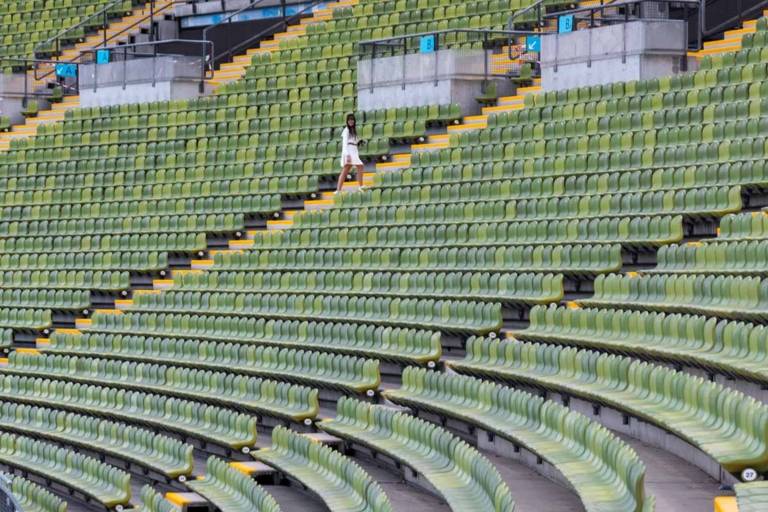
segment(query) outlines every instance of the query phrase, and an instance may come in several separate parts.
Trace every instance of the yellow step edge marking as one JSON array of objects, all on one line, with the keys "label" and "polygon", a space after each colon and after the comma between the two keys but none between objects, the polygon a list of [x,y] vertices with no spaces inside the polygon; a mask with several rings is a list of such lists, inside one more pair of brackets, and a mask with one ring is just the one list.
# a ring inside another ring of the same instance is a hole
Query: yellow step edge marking
[{"label": "yellow step edge marking", "polygon": [[252,247],[254,244],[253,240],[234,240],[229,242],[230,246],[239,247]]},{"label": "yellow step edge marking", "polygon": [[54,331],[54,333],[70,335],[81,335],[82,333],[80,330],[71,328],[59,328]]},{"label": "yellow step edge marking", "polygon": [[166,499],[172,503],[184,507],[184,506],[193,502],[188,496],[184,495],[188,493],[168,492],[165,496]]},{"label": "yellow step edge marking", "polygon": [[173,285],[174,283],[173,279],[157,279],[153,280],[153,285],[165,286],[169,285]]},{"label": "yellow step edge marking", "polygon": [[0,358],[0,364],[5,364],[6,366],[9,362],[9,359],[5,357],[1,357],[3,358]]},{"label": "yellow step edge marking", "polygon": [[573,301],[570,301],[566,302],[566,307],[569,309],[573,310],[577,310],[581,309],[581,307],[577,302]]},{"label": "yellow step edge marking", "polygon": [[215,260],[211,259],[200,259],[198,260],[191,260],[191,265],[206,266],[213,265]]},{"label": "yellow step edge marking", "polygon": [[639,273],[634,271],[629,271],[631,272],[626,272],[626,274],[625,275],[630,278],[637,278],[639,275]]},{"label": "yellow step edge marking", "polygon": [[692,247],[701,247],[703,244],[700,242],[689,242],[685,245]]},{"label": "yellow step edge marking", "polygon": [[135,290],[133,293],[134,296],[145,294],[157,294],[161,293],[161,290],[143,289],[138,289],[140,290]]},{"label": "yellow step edge marking", "polygon": [[104,314],[113,314],[118,315],[122,314],[122,311],[115,309],[98,309],[94,310],[95,313]]},{"label": "yellow step edge marking", "polygon": [[16,352],[23,354],[38,355],[42,354],[39,350],[31,348],[18,348],[17,347]]},{"label": "yellow step edge marking", "polygon": [[41,345],[49,345],[50,343],[50,339],[48,338],[36,338],[36,344]]},{"label": "yellow step edge marking", "polygon": [[116,300],[115,301],[115,305],[131,305],[133,304],[133,300],[129,299],[118,299]]},{"label": "yellow step edge marking", "polygon": [[89,326],[93,323],[91,319],[87,319],[83,318],[81,319],[76,319],[75,323],[77,324],[75,325]]},{"label": "yellow step edge marking", "polygon": [[726,497],[723,496],[714,498],[714,512],[738,512],[739,509],[736,497]]},{"label": "yellow step edge marking", "polygon": [[472,122],[477,121],[487,121],[488,117],[489,116],[483,115],[477,115],[473,116],[467,116],[463,119],[466,121]]}]

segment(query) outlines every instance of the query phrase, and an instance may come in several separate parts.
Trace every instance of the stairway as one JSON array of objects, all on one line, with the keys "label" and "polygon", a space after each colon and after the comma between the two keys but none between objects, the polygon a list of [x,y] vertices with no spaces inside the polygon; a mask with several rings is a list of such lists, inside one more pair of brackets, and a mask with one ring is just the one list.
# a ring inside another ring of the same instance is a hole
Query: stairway
[{"label": "stairway", "polygon": [[234,57],[232,62],[223,64],[206,83],[215,89],[224,84],[242,78],[251,62],[254,55],[273,51],[278,49],[281,41],[304,35],[306,31],[306,27],[312,24],[320,23],[332,19],[334,9],[353,6],[360,0],[340,0],[324,7],[313,10],[311,16],[301,19],[298,24],[288,26],[285,31],[274,34],[272,39],[261,41],[259,47],[250,49],[243,54]]},{"label": "stairway", "polygon": [[[49,110],[41,110],[36,117],[26,118],[23,124],[13,125],[8,132],[0,133],[0,151],[9,149],[12,140],[34,136],[37,132],[37,127],[43,124],[48,124],[64,120],[65,112],[79,106],[79,96],[68,96],[60,103],[54,103]],[[133,12],[128,16],[124,17],[110,24],[107,30],[108,45],[120,44],[130,42],[131,38],[150,26],[150,20],[146,19],[150,14],[150,7],[146,6]],[[104,40],[104,32],[100,31],[90,35],[72,47],[63,50],[56,60],[69,61],[77,60],[82,52],[102,45]],[[37,69],[38,74],[48,71],[49,75],[39,79],[35,79],[35,70],[28,71],[27,75],[33,90],[46,89],[53,76],[53,64],[49,68],[41,67]],[[173,0],[156,0],[155,7],[155,15],[162,17],[173,5]]]},{"label": "stairway", "polygon": [[[688,53],[689,57],[693,57],[697,59],[701,59],[707,56],[718,55],[726,53],[738,51],[742,49],[742,40],[744,35],[748,34],[755,33],[757,29],[757,19],[745,21],[741,28],[730,30],[725,32],[722,39],[704,42],[701,50]],[[764,10],[761,16],[768,16],[768,10]]]}]

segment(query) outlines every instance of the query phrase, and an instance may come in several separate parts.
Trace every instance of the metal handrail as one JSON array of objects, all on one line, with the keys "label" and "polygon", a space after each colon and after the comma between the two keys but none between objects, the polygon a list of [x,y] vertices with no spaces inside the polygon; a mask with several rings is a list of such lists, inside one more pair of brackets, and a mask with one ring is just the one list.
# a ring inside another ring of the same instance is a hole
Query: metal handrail
[{"label": "metal handrail", "polygon": [[[106,50],[111,52],[116,55],[122,53],[124,66],[125,66],[129,55],[137,58],[154,58],[171,55],[175,54],[159,53],[157,50],[159,45],[180,43],[182,44],[201,45],[203,49],[203,55],[209,57],[213,55],[214,51],[214,45],[213,41],[192,39],[171,39],[167,40],[134,43],[125,45],[117,45],[87,49],[80,52],[81,57],[88,54],[94,56],[100,51]],[[151,54],[139,53],[132,52],[129,54],[129,50],[151,46],[153,50]],[[206,57],[203,57],[201,64],[203,80],[213,77],[207,74]],[[123,75],[123,89],[127,84],[127,74],[124,67]],[[155,68],[153,67],[152,83],[154,88],[156,80]],[[97,80],[94,80],[94,92],[98,87]]]},{"label": "metal handrail", "polygon": [[[242,41],[234,45],[227,44],[227,50],[219,54],[212,57],[208,65],[212,72],[216,62],[222,57],[227,56],[231,57],[235,53],[241,49],[249,46],[269,34],[274,33],[282,26],[287,27],[290,21],[297,19],[318,5],[327,2],[327,0],[314,0],[300,11],[288,17],[285,16],[287,3],[286,0],[281,0],[281,7],[282,17],[281,21]],[[209,32],[215,28],[226,23],[231,23],[231,20],[243,12],[253,9],[256,5],[260,4],[263,0],[252,0],[248,5],[230,14],[216,23],[207,27],[203,31],[202,36],[203,40],[207,40]],[[203,82],[206,76],[203,76]]]},{"label": "metal handrail", "polygon": [[703,0],[623,0],[610,3],[611,4],[598,5],[579,7],[564,11],[560,11],[553,13],[545,14],[543,18],[556,18],[561,16],[574,15],[586,12],[593,12],[598,11],[606,7],[614,8],[618,8],[648,3],[662,3],[680,5],[690,5],[699,8]]},{"label": "metal handrail", "polygon": [[[494,47],[498,48],[500,41],[509,46],[514,37],[535,35],[539,32],[518,30],[453,29],[443,29],[434,31],[410,34],[358,42],[358,55],[362,57],[370,55],[371,76],[373,76],[374,63],[377,57],[394,56],[402,49],[403,87],[405,89],[405,78],[406,56],[409,52],[408,43],[425,37],[434,36],[433,54],[435,59],[434,72],[434,81],[437,86],[439,70],[437,65],[438,51],[444,47],[440,44],[441,36],[448,34],[470,34],[478,36],[477,42],[482,42],[484,51],[487,52]],[[486,53],[483,68],[484,86],[488,83],[489,77],[498,74],[489,69],[489,60]],[[382,48],[382,52],[377,52],[378,48]],[[373,89],[373,80],[369,86]],[[504,76],[510,76],[506,72]]]},{"label": "metal handrail", "polygon": [[[18,63],[26,67],[39,63],[48,64],[53,64],[55,73],[55,65],[64,63],[54,60],[39,59],[9,58],[2,57],[4,58],[0,58],[0,63],[5,62],[9,62]],[[24,78],[24,97],[22,105],[26,107],[29,96],[47,97],[50,94],[29,91],[29,77],[25,75]],[[64,89],[69,89],[76,94],[79,92],[79,72],[76,72],[74,88],[68,87],[64,84],[58,84]],[[79,67],[79,63],[69,63],[75,66]]]},{"label": "metal handrail", "polygon": [[709,36],[723,31],[734,26],[736,24],[740,24],[756,12],[764,10],[768,5],[768,0],[759,3],[746,9],[743,9],[742,2],[741,0],[736,0],[738,14],[722,22],[713,28],[709,29],[706,28],[706,1],[702,0],[701,32],[705,36]]},{"label": "metal handrail", "polygon": [[534,3],[525,8],[517,11],[512,14],[509,18],[507,25],[510,31],[515,29],[514,24],[516,19],[526,14],[535,9],[537,10],[537,19],[540,25],[542,18],[541,14],[543,5],[546,0],[538,0]]}]

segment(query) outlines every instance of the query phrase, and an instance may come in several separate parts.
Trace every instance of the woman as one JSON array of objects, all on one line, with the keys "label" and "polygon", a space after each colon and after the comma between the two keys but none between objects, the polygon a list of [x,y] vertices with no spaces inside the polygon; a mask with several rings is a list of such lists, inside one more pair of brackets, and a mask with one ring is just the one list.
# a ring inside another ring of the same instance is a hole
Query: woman
[{"label": "woman", "polygon": [[348,114],[346,118],[345,128],[342,132],[342,151],[341,160],[342,170],[337,183],[337,192],[341,191],[349,172],[353,166],[356,167],[358,184],[362,189],[363,185],[363,164],[359,157],[358,150],[358,146],[366,143],[359,139],[356,130],[356,122],[354,114]]}]

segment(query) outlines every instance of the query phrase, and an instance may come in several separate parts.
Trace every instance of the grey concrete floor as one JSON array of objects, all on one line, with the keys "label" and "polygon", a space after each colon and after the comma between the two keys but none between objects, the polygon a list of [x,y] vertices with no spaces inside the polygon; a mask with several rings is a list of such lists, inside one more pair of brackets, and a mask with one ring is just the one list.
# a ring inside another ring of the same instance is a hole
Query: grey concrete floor
[{"label": "grey concrete floor", "polygon": [[661,512],[711,512],[713,508],[713,501],[716,496],[725,495],[729,493],[719,491],[719,483],[697,468],[684,460],[663,450],[624,435],[617,434],[626,442],[634,448],[640,458],[646,464],[646,476],[645,481],[647,494],[656,496],[656,511]]}]

